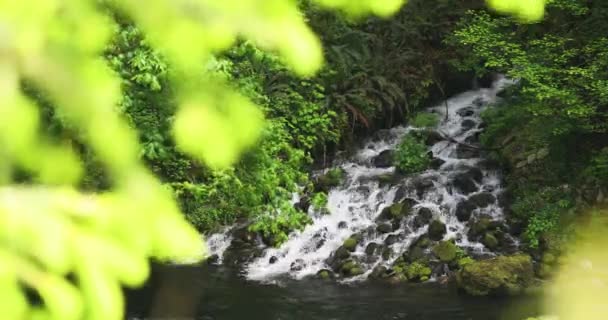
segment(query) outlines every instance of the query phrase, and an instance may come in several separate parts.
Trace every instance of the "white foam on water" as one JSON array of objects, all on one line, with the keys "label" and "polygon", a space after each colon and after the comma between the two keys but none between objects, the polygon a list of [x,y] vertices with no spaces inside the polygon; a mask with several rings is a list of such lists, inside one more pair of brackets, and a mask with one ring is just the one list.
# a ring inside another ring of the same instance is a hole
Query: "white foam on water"
[{"label": "white foam on water", "polygon": [[[293,232],[281,247],[266,249],[262,255],[246,266],[245,274],[248,279],[263,281],[271,281],[277,277],[286,275],[298,279],[314,274],[323,269],[330,269],[326,262],[330,255],[340,247],[346,239],[356,233],[363,237],[351,255],[366,269],[362,275],[346,280],[353,281],[365,279],[377,265],[390,266],[416,239],[427,231],[427,225],[414,230],[412,224],[415,213],[404,219],[397,230],[384,234],[376,231],[376,219],[384,208],[406,197],[417,200],[414,209],[425,207],[433,211],[433,218],[445,222],[447,229],[444,239],[455,239],[457,245],[479,252],[485,251],[483,244],[468,240],[468,224],[458,221],[455,213],[457,204],[471,196],[460,194],[452,185],[454,176],[466,169],[477,165],[481,158],[460,159],[456,157],[457,142],[462,143],[479,131],[480,113],[488,104],[496,100],[496,93],[512,81],[500,78],[492,88],[467,91],[448,100],[448,117],[445,121],[445,104],[441,103],[429,110],[439,115],[441,121],[437,128],[438,132],[451,139],[438,142],[429,148],[434,157],[446,162],[436,170],[428,170],[422,173],[409,176],[393,186],[381,186],[376,178],[381,175],[394,173],[395,168],[375,168],[371,160],[385,150],[395,149],[403,138],[416,128],[400,126],[387,131],[378,139],[371,139],[348,161],[339,165],[346,173],[346,180],[342,185],[331,190],[328,195],[329,214],[324,215],[311,212],[313,222],[301,231]],[[485,191],[497,196],[502,192],[500,173],[480,168],[483,175],[478,192]],[[386,260],[379,256],[370,256],[365,253],[366,246],[371,243],[383,244],[389,236],[396,236],[400,239],[388,247],[393,251]],[[218,255],[229,246],[228,232],[221,235],[212,235],[208,240],[210,251]],[[497,219],[503,219],[503,212],[497,202],[487,207],[475,210],[474,215],[485,214]],[[433,185],[428,191],[421,195],[410,185],[419,179],[429,179]],[[463,121],[468,120],[475,122],[473,128],[463,128]],[[400,199],[394,199],[400,187],[402,195]],[[468,113],[458,112],[466,108]]]}]

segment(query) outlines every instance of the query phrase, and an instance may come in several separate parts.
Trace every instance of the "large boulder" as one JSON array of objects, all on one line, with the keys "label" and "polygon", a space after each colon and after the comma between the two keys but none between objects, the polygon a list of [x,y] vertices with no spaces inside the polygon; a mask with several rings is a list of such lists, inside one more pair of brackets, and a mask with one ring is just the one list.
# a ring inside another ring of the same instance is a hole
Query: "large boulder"
[{"label": "large boulder", "polygon": [[457,175],[456,175],[453,180],[453,184],[455,188],[461,192],[463,194],[469,194],[475,192],[478,188],[474,180],[471,176],[466,173],[462,173]]},{"label": "large boulder", "polygon": [[480,149],[472,147],[467,145],[461,144],[459,144],[456,149],[456,157],[460,159],[462,159],[479,158],[481,153]]},{"label": "large boulder", "polygon": [[441,241],[433,247],[432,251],[439,260],[443,262],[450,262],[457,258],[458,247],[451,241]]},{"label": "large boulder", "polygon": [[376,230],[380,233],[389,233],[393,231],[392,225],[388,223],[381,223],[377,225]]},{"label": "large boulder", "polygon": [[431,209],[430,209],[426,207],[421,207],[418,211],[416,216],[414,217],[413,222],[413,228],[416,230],[420,228],[425,225],[429,224],[433,217],[433,213],[432,213]]},{"label": "large boulder", "polygon": [[447,231],[446,226],[444,223],[438,220],[434,220],[429,224],[428,231],[428,237],[432,240],[433,240],[437,241],[442,240]]},{"label": "large boulder", "polygon": [[510,256],[501,256],[487,260],[477,261],[467,264],[456,274],[456,284],[465,292],[473,296],[514,294],[519,293],[532,283],[534,272],[531,256],[521,254]]},{"label": "large boulder", "polygon": [[385,150],[372,159],[372,163],[375,167],[382,168],[387,168],[393,166],[393,162],[394,152],[393,150]]},{"label": "large boulder", "polygon": [[340,267],[339,271],[342,275],[347,276],[355,276],[364,273],[363,269],[358,263],[353,260],[346,260]]},{"label": "large boulder", "polygon": [[467,200],[468,201],[463,201],[457,204],[456,211],[455,213],[457,218],[460,222],[468,222],[471,217],[472,213],[477,207]]},{"label": "large boulder", "polygon": [[473,205],[478,208],[481,208],[486,207],[496,202],[496,197],[492,194],[488,192],[480,192],[482,193],[475,194],[469,197],[468,202],[469,202]]},{"label": "large boulder", "polygon": [[342,247],[351,252],[354,252],[356,248],[358,243],[358,239],[355,237],[348,237],[344,242]]}]

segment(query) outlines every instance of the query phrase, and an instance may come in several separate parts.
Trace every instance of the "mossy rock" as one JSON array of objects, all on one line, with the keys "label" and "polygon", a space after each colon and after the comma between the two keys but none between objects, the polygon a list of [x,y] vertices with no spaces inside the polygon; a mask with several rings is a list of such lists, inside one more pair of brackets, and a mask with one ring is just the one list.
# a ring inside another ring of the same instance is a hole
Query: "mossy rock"
[{"label": "mossy rock", "polygon": [[357,246],[358,242],[358,240],[354,237],[350,237],[344,241],[343,246],[345,249],[351,252],[354,252]]},{"label": "mossy rock", "polygon": [[360,265],[356,262],[352,260],[348,260],[344,262],[340,268],[340,273],[344,275],[345,276],[354,276],[359,275],[363,273],[363,270]]},{"label": "mossy rock", "polygon": [[383,209],[380,217],[383,219],[400,219],[410,214],[411,212],[411,204],[406,201],[393,204]]},{"label": "mossy rock", "polygon": [[482,240],[482,243],[489,249],[493,251],[497,249],[499,246],[499,242],[495,235],[491,232],[487,232],[484,236]]},{"label": "mossy rock", "polygon": [[332,278],[333,277],[333,273],[329,270],[327,269],[323,269],[318,272],[317,273],[317,277],[320,279],[324,280],[328,280]]},{"label": "mossy rock", "polygon": [[450,262],[456,259],[457,255],[458,247],[453,243],[449,241],[442,241],[433,247],[433,253],[443,262]]},{"label": "mossy rock", "polygon": [[456,274],[456,282],[459,288],[468,294],[476,296],[491,295],[501,295],[521,293],[524,289],[532,283],[534,275],[532,260],[529,255],[521,254],[510,256],[501,256],[487,260],[477,261],[467,264]]},{"label": "mossy rock", "polygon": [[447,231],[446,227],[444,223],[438,220],[434,220],[429,224],[428,231],[428,235],[431,240],[433,240],[437,241],[442,240]]},{"label": "mossy rock", "polygon": [[420,262],[414,262],[408,266],[407,267],[405,271],[407,276],[408,280],[413,281],[427,281],[431,275],[432,271],[431,268]]},{"label": "mossy rock", "polygon": [[337,187],[341,184],[343,180],[345,175],[345,171],[341,168],[334,168],[321,175],[316,178],[315,183],[315,192],[329,192],[333,188]]},{"label": "mossy rock", "polygon": [[485,232],[490,229],[492,222],[492,218],[486,215],[481,216],[470,224],[470,228],[468,234],[469,238],[475,238],[480,236]]}]

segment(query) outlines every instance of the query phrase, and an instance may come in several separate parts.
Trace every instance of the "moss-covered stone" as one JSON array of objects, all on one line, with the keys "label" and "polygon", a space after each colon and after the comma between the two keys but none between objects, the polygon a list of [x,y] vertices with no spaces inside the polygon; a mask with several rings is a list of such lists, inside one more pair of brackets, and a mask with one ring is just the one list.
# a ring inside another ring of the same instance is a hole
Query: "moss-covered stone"
[{"label": "moss-covered stone", "polygon": [[354,237],[350,237],[344,241],[343,246],[345,249],[351,252],[354,252],[357,246],[358,242],[356,238]]},{"label": "moss-covered stone", "polygon": [[345,173],[342,168],[334,168],[321,175],[316,178],[315,183],[315,192],[329,192],[333,188],[339,186],[342,182],[344,178]]},{"label": "moss-covered stone", "polygon": [[456,278],[457,285],[467,293],[476,296],[513,294],[518,293],[530,285],[533,279],[534,273],[531,256],[523,254],[509,256],[503,256],[481,261],[477,261],[467,264],[457,273]]},{"label": "moss-covered stone", "polygon": [[340,273],[345,276],[354,276],[359,275],[363,273],[363,270],[360,265],[356,262],[352,260],[348,260],[344,262],[340,268]]},{"label": "moss-covered stone", "polygon": [[442,240],[447,231],[446,227],[444,223],[438,220],[434,220],[429,224],[428,231],[428,235],[431,240],[433,240],[437,241]]},{"label": "moss-covered stone", "polygon": [[432,271],[429,267],[425,265],[420,262],[413,262],[413,263],[408,266],[407,265],[406,273],[408,280],[413,281],[424,281],[428,280],[432,272]]},{"label": "moss-covered stone", "polygon": [[433,247],[433,252],[437,258],[438,258],[443,262],[450,262],[456,259],[457,255],[458,247],[453,243],[449,241],[442,241]]},{"label": "moss-covered stone", "polygon": [[330,270],[326,269],[323,269],[318,272],[317,271],[317,276],[319,279],[328,280],[332,278],[332,273]]},{"label": "moss-covered stone", "polygon": [[497,249],[499,245],[499,241],[498,240],[492,232],[487,232],[484,236],[482,240],[482,242],[488,249],[493,250],[493,251]]}]

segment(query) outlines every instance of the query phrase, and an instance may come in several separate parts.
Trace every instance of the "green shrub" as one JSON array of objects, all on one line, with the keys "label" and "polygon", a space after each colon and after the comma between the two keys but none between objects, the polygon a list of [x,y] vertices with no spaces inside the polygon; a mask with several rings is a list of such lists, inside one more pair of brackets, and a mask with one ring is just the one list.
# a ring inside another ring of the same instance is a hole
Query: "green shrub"
[{"label": "green shrub", "polygon": [[257,217],[254,222],[249,228],[250,231],[259,232],[268,244],[275,246],[279,246],[287,240],[290,232],[294,230],[301,230],[312,221],[310,217],[304,213],[291,207],[286,206],[275,212],[262,215]]},{"label": "green shrub", "polygon": [[438,124],[439,120],[437,114],[431,113],[419,113],[411,120],[410,124],[414,127],[421,128],[427,128],[434,127]]},{"label": "green shrub", "polygon": [[315,210],[322,211],[320,212],[326,213],[330,213],[327,209],[328,197],[326,193],[324,192],[319,192],[314,194],[311,200],[311,204]]},{"label": "green shrub", "polygon": [[520,219],[526,223],[526,228],[522,237],[530,248],[538,248],[540,237],[544,234],[556,231],[559,225],[560,220],[564,214],[570,210],[573,206],[573,202],[568,194],[562,190],[548,187],[535,192],[532,189],[522,193],[516,200],[512,206],[513,212],[516,218]]},{"label": "green shrub", "polygon": [[431,160],[428,154],[427,148],[423,141],[413,136],[407,135],[399,145],[394,156],[394,163],[398,170],[406,174],[409,174],[423,171],[428,168]]},{"label": "green shrub", "polygon": [[583,175],[585,179],[590,182],[594,182],[600,185],[608,185],[608,147],[605,147],[595,154],[590,160],[588,165],[583,171]]}]

